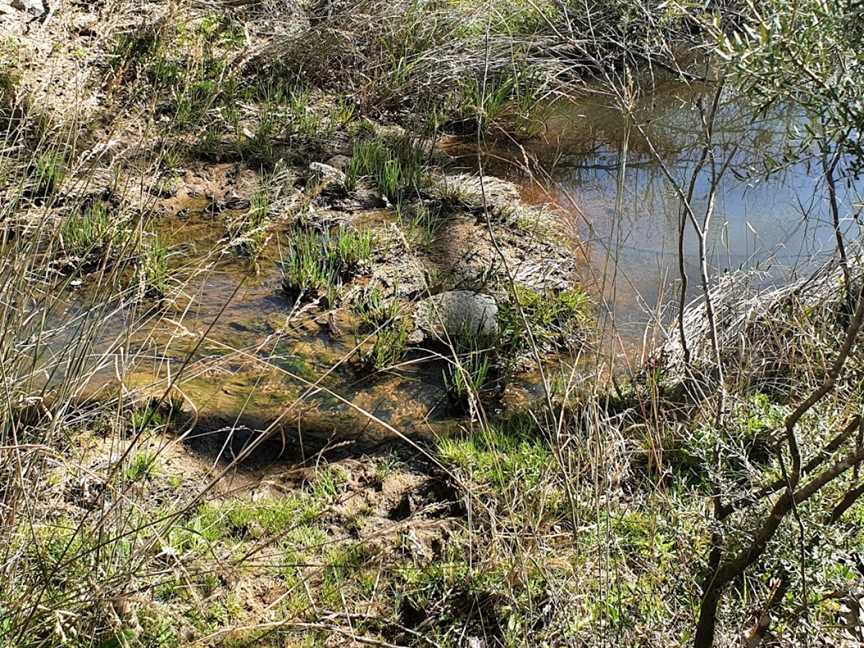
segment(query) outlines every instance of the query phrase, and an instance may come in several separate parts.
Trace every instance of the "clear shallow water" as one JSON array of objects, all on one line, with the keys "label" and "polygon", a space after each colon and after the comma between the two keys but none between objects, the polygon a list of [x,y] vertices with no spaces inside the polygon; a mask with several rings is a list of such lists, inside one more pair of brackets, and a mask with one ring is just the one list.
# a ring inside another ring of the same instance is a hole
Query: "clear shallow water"
[{"label": "clear shallow water", "polygon": [[[185,366],[181,387],[201,413],[217,418],[215,427],[240,423],[263,428],[280,419],[293,434],[303,424],[325,434],[370,433],[380,429],[355,408],[360,408],[406,432],[442,424],[442,366],[418,361],[368,380],[344,362],[357,341],[351,320],[337,322],[344,335],[331,335],[324,315],[314,311],[288,322],[292,306],[282,295],[278,245],[256,273],[237,256],[217,254],[224,224],[192,209],[193,217],[163,219],[160,231],[171,244],[181,275],[188,278],[180,303],[158,323],[130,332],[129,325],[136,320],[129,308],[90,303],[86,288],[73,293],[65,318],[92,308],[112,315],[94,354],[121,344],[138,359],[136,372],[126,380],[128,388],[159,384]],[[641,134],[599,97],[559,107],[547,124],[545,137],[521,149],[489,148],[486,172],[501,173],[523,182],[525,198],[556,202],[583,245],[583,282],[592,290],[619,338],[614,350],[637,358],[645,331],[670,322],[676,313],[678,289],[677,248],[680,202]],[[718,120],[716,152],[721,164],[734,151],[733,161],[720,185],[709,237],[711,274],[738,269],[764,269],[766,281],[783,281],[833,254],[835,244],[819,159],[797,163],[766,178],[764,165],[780,155],[789,126],[796,124],[796,116],[780,110],[755,122],[733,102],[724,105]],[[692,108],[693,90],[671,86],[644,100],[637,112],[669,172],[684,178],[699,154],[700,115]],[[849,237],[858,236],[858,223],[849,218],[860,199],[855,186],[846,184],[840,190],[842,227]],[[685,240],[685,267],[690,280],[689,298],[699,294],[697,240],[689,224]],[[540,395],[536,376],[522,376],[511,394],[512,402]],[[701,218],[709,185],[708,171],[696,179],[694,208]],[[476,158],[476,149],[453,155],[455,167]],[[537,183],[519,171],[518,162],[528,159]],[[105,380],[114,380],[113,359],[105,356]],[[326,389],[308,390],[310,382]],[[382,214],[367,215],[375,223]]]},{"label": "clear shallow water", "polygon": [[[528,148],[548,177],[541,182],[540,198],[551,198],[566,211],[586,250],[585,280],[605,301],[618,333],[632,347],[640,342],[647,326],[659,319],[666,322],[675,315],[679,282],[678,261],[679,213],[680,200],[639,130],[603,97],[594,96],[565,106],[548,123],[544,139]],[[820,157],[782,165],[784,146],[794,142],[794,129],[803,121],[789,110],[779,109],[756,119],[733,100],[725,99],[718,112],[715,134],[717,170],[731,157],[731,163],[719,183],[714,214],[708,229],[708,260],[712,275],[740,269],[765,271],[765,283],[785,281],[830,258],[837,248]],[[667,85],[642,101],[634,112],[669,172],[685,186],[701,152],[701,120],[693,101],[699,90]],[[864,185],[840,179],[838,189],[842,232],[849,240],[859,237],[859,222],[854,218]],[[700,294],[698,240],[695,229],[688,223],[684,239],[685,267],[689,279],[688,300]],[[696,179],[693,208],[701,222],[711,183],[710,164]],[[766,168],[780,169],[766,175]]]}]

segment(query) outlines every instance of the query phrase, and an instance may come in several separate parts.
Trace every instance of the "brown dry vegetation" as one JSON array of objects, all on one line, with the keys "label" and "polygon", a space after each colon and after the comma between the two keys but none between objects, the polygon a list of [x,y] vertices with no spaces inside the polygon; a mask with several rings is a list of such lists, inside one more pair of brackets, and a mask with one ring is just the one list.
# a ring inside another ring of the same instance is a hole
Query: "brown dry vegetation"
[{"label": "brown dry vegetation", "polygon": [[[479,143],[513,148],[542,136],[555,102],[591,84],[626,114],[653,74],[692,83],[724,30],[750,17],[744,4],[724,3],[716,25],[709,11],[663,2],[236,2],[46,2],[43,12],[0,4],[0,646],[485,646],[856,645],[861,636],[861,355],[856,344],[862,315],[858,248],[844,249],[845,271],[832,263],[812,282],[742,305],[737,284],[722,284],[681,317],[683,334],[633,372],[618,372],[596,326],[599,308],[579,281],[584,255],[559,210],[484,172]],[[483,312],[451,318],[432,297],[481,293],[496,306],[491,335]],[[446,137],[474,152],[469,166],[438,144]],[[686,184],[679,188],[682,217],[698,222]],[[645,152],[656,153],[649,128],[632,115]],[[706,117],[705,159],[715,163],[706,105],[693,103]],[[520,149],[528,173],[539,165]]]}]

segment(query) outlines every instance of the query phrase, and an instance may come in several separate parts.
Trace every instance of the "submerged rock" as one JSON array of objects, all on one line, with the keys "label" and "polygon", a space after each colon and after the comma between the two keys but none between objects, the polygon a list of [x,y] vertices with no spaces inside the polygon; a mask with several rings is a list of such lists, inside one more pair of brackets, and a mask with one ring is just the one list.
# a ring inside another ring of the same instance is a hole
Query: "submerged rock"
[{"label": "submerged rock", "polygon": [[496,337],[498,330],[497,318],[498,310],[495,299],[491,295],[464,290],[457,290],[440,293],[422,300],[417,304],[415,312],[415,324],[420,334],[414,336],[422,339],[429,338],[446,341],[448,337],[455,342],[470,342],[477,339],[489,341]]}]

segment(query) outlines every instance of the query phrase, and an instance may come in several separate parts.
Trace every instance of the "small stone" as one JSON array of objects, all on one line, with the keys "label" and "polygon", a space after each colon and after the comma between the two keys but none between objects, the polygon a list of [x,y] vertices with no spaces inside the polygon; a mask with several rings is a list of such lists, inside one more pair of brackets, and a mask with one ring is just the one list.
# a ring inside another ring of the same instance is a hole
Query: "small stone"
[{"label": "small stone", "polygon": [[326,161],[327,165],[343,172],[347,170],[351,162],[351,158],[345,155],[335,155]]},{"label": "small stone", "polygon": [[95,36],[95,26],[98,21],[98,17],[92,13],[76,16],[73,22],[74,29],[81,35],[88,36]]},{"label": "small stone", "polygon": [[419,330],[434,339],[446,341],[447,337],[454,341],[492,340],[498,334],[497,313],[497,305],[494,298],[489,295],[463,290],[456,290],[441,293],[420,301],[417,305],[415,313],[415,324]]},{"label": "small stone", "polygon": [[311,162],[309,166],[311,184],[316,185],[323,189],[335,186],[341,187],[345,185],[346,179],[345,173],[330,165],[318,162]]},{"label": "small stone", "polygon": [[11,3],[12,8],[32,14],[37,16],[45,13],[45,7],[42,0],[12,0]]}]

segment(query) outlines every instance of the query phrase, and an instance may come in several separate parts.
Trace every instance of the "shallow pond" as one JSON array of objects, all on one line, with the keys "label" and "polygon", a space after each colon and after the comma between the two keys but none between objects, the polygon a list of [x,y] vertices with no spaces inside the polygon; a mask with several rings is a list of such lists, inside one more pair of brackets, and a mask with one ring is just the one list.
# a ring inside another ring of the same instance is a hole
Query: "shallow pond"
[{"label": "shallow pond", "polygon": [[[647,143],[647,135],[667,170],[684,186],[701,152],[702,123],[695,102],[701,89],[660,84],[654,94],[641,100],[632,112],[643,125],[641,133],[606,96],[593,93],[554,108],[542,138],[522,148],[491,146],[485,151],[488,167],[522,182],[527,198],[542,201],[551,200],[559,205],[585,245],[586,263],[584,281],[594,290],[627,354],[639,352],[645,332],[659,322],[667,325],[677,312],[679,213],[680,200]],[[820,156],[785,165],[782,151],[789,133],[804,124],[798,115],[781,107],[756,118],[730,97],[721,102],[714,135],[717,170],[732,158],[718,185],[715,211],[708,230],[708,259],[712,275],[734,270],[761,270],[760,282],[784,281],[835,254],[835,238]],[[855,216],[864,185],[842,179],[838,181],[841,228],[849,240],[858,237],[859,224]],[[687,299],[699,296],[698,237],[688,222],[684,239],[685,267],[689,282]],[[696,179],[693,210],[701,221],[711,183],[710,164]]]},{"label": "shallow pond", "polygon": [[[134,316],[129,307],[110,308],[91,301],[85,288],[73,294],[66,317],[94,308],[111,316],[96,349],[121,344],[136,368],[125,384],[159,393],[168,378],[183,372],[180,388],[212,429],[240,427],[301,431],[304,426],[317,436],[387,431],[380,423],[370,424],[367,413],[404,432],[422,431],[460,423],[446,414],[441,362],[424,362],[423,353],[414,353],[395,371],[374,376],[358,373],[347,361],[360,337],[348,314],[311,309],[298,313],[282,293],[278,235],[258,268],[224,250],[225,222],[196,202],[177,216],[159,220],[160,235],[171,244],[176,275],[184,278],[183,297],[151,325],[129,332]],[[693,103],[696,90],[671,85],[642,100],[635,114],[652,116],[641,133],[600,95],[553,107],[543,137],[523,147],[488,145],[481,152],[487,170],[522,182],[524,199],[556,203],[582,243],[582,280],[595,297],[613,354],[638,359],[647,335],[670,323],[675,314],[679,282],[677,263],[680,202],[645,139],[647,134],[669,173],[685,179],[699,156],[700,116]],[[780,157],[785,135],[798,116],[779,110],[754,120],[731,101],[721,105],[715,137],[718,166],[731,154],[732,160],[718,187],[716,206],[708,237],[712,274],[739,269],[764,269],[761,281],[782,281],[833,254],[835,242],[818,158],[796,163],[766,177],[765,168]],[[699,295],[696,232],[688,224],[684,244],[690,298]],[[860,199],[854,185],[840,183],[842,229],[850,236],[857,235],[857,222],[850,217]],[[536,378],[529,374],[511,384],[504,402],[520,402],[540,395]],[[455,167],[473,167],[477,150],[462,143],[444,149]],[[701,216],[710,184],[710,166],[695,180],[695,211]],[[357,226],[380,226],[393,215],[372,211],[353,215]],[[115,375],[111,358],[103,358],[103,384]]]}]

